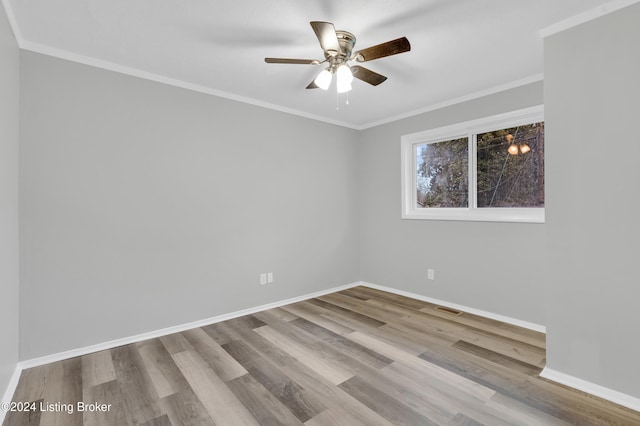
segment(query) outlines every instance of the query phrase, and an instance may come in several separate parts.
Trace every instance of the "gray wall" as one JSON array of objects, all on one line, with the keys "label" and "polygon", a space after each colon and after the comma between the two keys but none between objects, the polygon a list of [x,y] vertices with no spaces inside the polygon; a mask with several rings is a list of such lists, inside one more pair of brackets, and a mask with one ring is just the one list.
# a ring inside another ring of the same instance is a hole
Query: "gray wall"
[{"label": "gray wall", "polygon": [[604,17],[547,38],[545,42],[545,102],[547,153],[547,292],[548,367],[640,398],[640,342],[638,338],[640,322],[638,275],[638,255],[640,251],[639,198],[640,168],[640,138],[637,133],[640,114],[640,56],[638,48],[640,37],[640,3]]},{"label": "gray wall", "polygon": [[[359,279],[356,189],[357,135],[356,131],[32,53],[21,52],[21,142],[20,165],[21,217],[21,359],[27,359],[142,333],[355,282]],[[259,286],[260,272],[274,272],[274,284]]]},{"label": "gray wall", "polygon": [[0,324],[2,328],[2,341],[0,345],[0,399],[18,362],[18,295],[19,291],[18,266],[18,141],[19,111],[19,51],[5,14],[4,8],[0,5]]},{"label": "gray wall", "polygon": [[[361,218],[361,243],[360,260],[362,280],[411,292],[539,324],[545,324],[543,283],[544,275],[545,224],[531,224],[408,220],[401,220],[400,139],[403,135],[542,104],[543,100],[543,87],[539,82],[366,130],[361,134],[359,179]],[[427,281],[427,268],[435,268],[435,281]],[[527,258],[526,264],[513,262],[516,256]]]}]

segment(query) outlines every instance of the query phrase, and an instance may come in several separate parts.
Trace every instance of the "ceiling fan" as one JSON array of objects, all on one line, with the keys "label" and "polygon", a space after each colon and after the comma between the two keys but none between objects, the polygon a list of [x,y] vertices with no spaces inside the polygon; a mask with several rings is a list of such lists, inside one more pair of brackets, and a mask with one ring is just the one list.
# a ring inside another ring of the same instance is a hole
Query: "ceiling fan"
[{"label": "ceiling fan", "polygon": [[355,77],[376,87],[388,78],[359,65],[349,66],[348,61],[365,62],[405,52],[410,51],[410,44],[407,38],[403,37],[354,52],[353,49],[356,42],[355,36],[349,32],[335,29],[333,23],[318,21],[309,22],[319,41],[324,53],[325,60],[306,59],[265,58],[266,63],[319,65],[328,62],[328,66],[305,88],[310,89],[319,88],[327,90],[335,73],[338,93],[343,93],[351,90],[351,83]]}]

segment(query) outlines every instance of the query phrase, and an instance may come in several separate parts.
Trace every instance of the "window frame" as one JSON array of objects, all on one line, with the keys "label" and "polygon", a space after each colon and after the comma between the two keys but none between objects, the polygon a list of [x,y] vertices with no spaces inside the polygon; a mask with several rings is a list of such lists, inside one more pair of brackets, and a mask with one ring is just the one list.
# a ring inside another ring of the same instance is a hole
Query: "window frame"
[{"label": "window frame", "polygon": [[[401,173],[402,219],[443,220],[500,222],[545,223],[545,208],[477,208],[477,135],[486,132],[544,121],[544,106],[537,106],[437,128],[401,136]],[[428,143],[435,143],[467,137],[469,145],[468,153],[469,181],[468,207],[454,208],[416,208],[417,185],[416,162],[416,146]]]}]

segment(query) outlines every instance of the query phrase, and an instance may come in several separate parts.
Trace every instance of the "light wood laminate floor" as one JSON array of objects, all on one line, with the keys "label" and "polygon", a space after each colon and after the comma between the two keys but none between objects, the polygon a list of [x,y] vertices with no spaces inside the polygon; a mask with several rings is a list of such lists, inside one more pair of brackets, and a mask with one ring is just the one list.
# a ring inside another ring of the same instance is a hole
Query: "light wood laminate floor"
[{"label": "light wood laminate floor", "polygon": [[[171,335],[25,370],[21,378],[13,401],[32,402],[35,412],[9,412],[3,425],[118,425],[176,426],[181,425],[449,425],[640,425],[640,414],[538,377],[545,364],[545,335],[466,313],[457,315],[438,309],[436,305],[360,286],[310,300]],[[106,404],[108,412],[86,411],[92,404]],[[78,411],[78,401],[87,404],[84,411]]]}]

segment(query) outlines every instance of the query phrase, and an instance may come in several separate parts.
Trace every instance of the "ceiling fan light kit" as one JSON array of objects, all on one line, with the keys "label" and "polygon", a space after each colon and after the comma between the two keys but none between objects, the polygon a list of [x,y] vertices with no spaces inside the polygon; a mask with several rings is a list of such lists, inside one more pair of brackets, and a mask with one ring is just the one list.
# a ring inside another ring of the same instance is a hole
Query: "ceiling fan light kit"
[{"label": "ceiling fan light kit", "polygon": [[346,64],[341,64],[337,69],[336,75],[337,77],[337,93],[343,93],[351,90],[352,88],[351,84],[353,80],[353,75],[348,65]]},{"label": "ceiling fan light kit", "polygon": [[319,73],[314,82],[316,86],[326,91],[329,87],[332,79],[332,75],[330,69],[328,68]]},{"label": "ceiling fan light kit", "polygon": [[349,32],[335,29],[332,23],[317,21],[309,22],[319,41],[324,54],[325,60],[305,59],[265,58],[266,63],[319,65],[328,62],[328,67],[321,71],[317,76],[306,88],[311,89],[320,88],[324,90],[329,89],[334,73],[336,77],[336,87],[338,93],[345,93],[352,89],[351,83],[355,77],[374,86],[379,85],[388,78],[359,65],[349,66],[348,61],[364,62],[410,51],[410,44],[406,36],[401,38],[367,48],[353,53],[356,40],[355,36]]}]

